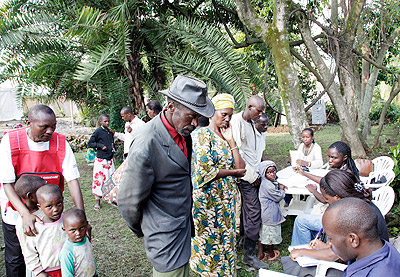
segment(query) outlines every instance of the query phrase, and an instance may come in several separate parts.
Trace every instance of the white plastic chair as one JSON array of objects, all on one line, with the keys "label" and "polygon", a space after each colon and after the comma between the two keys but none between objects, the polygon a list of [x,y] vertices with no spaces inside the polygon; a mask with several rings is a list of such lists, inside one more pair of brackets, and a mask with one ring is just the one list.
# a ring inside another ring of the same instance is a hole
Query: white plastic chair
[{"label": "white plastic chair", "polygon": [[347,268],[347,265],[338,263],[336,262],[320,260],[318,263],[316,270],[315,277],[325,277],[328,269],[331,268],[333,268],[338,270],[343,271]]},{"label": "white plastic chair", "polygon": [[296,277],[293,275],[291,275],[274,271],[265,269],[260,269],[259,271],[259,275],[257,276],[262,277],[280,277],[287,276],[285,277],[289,276]]},{"label": "white plastic chair", "polygon": [[394,166],[394,162],[390,157],[386,156],[381,156],[372,160],[372,162],[374,165],[374,167],[373,172],[377,172],[387,170],[393,170]]},{"label": "white plastic chair", "polygon": [[[384,186],[388,186],[394,179],[395,175],[394,171],[390,169],[390,170],[379,171],[375,172],[375,171],[370,173],[368,177],[360,178],[364,183],[365,187],[370,188],[379,188]],[[383,177],[387,180],[383,183],[372,183],[373,180],[378,181],[383,179]]]},{"label": "white plastic chair", "polygon": [[389,211],[390,211],[394,203],[395,197],[395,193],[392,187],[388,186],[384,186],[372,192],[373,199],[372,202],[378,207],[384,217]]}]

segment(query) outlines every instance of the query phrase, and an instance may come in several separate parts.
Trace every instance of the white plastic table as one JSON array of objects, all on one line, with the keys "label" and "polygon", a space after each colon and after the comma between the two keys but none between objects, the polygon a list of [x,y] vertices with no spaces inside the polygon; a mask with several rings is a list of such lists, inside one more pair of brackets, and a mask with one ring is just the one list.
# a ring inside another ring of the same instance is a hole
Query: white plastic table
[{"label": "white plastic table", "polygon": [[[298,215],[303,213],[312,207],[316,198],[312,194],[306,187],[307,184],[316,184],[319,191],[319,184],[302,175],[295,172],[291,166],[290,166],[277,172],[278,182],[288,187],[285,194],[292,194],[293,198],[287,208],[287,215]],[[323,169],[311,169],[310,173],[314,175],[324,177],[330,170]],[[300,195],[311,195],[305,200],[300,200]]]}]

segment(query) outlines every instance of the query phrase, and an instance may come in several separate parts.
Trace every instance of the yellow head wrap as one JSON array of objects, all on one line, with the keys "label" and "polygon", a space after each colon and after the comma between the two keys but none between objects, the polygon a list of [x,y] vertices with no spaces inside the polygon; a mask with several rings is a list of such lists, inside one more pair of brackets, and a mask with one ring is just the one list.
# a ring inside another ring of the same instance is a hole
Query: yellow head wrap
[{"label": "yellow head wrap", "polygon": [[231,94],[223,93],[224,94],[219,94],[213,97],[212,100],[213,103],[215,107],[215,110],[219,110],[227,108],[234,108],[234,106],[235,102],[233,97]]}]

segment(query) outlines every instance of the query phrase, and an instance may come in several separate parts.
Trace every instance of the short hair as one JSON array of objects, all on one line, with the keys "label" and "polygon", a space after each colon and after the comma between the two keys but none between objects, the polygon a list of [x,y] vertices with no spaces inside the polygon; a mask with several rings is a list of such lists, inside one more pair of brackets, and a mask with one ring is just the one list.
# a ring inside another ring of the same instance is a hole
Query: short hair
[{"label": "short hair", "polygon": [[161,112],[162,111],[162,107],[160,103],[156,100],[152,100],[150,101],[146,104],[146,106],[147,108],[154,111],[157,114]]},{"label": "short hair", "polygon": [[54,184],[48,184],[41,186],[36,192],[36,196],[38,200],[39,204],[40,202],[40,198],[49,195],[56,195],[62,198],[62,193],[60,187]]},{"label": "short hair", "polygon": [[372,200],[372,192],[370,189],[366,189],[359,181],[357,177],[352,173],[348,171],[336,169],[328,172],[320,181],[320,188],[329,195],[333,197],[337,195],[341,198],[354,197],[369,202]]},{"label": "short hair", "polygon": [[205,127],[209,125],[209,118],[208,118],[204,116],[200,115],[198,119],[198,127]]},{"label": "short hair", "polygon": [[352,171],[357,177],[358,179],[359,175],[359,171],[355,164],[354,160],[353,160],[351,152],[351,148],[346,143],[341,141],[336,141],[338,142],[335,142],[329,146],[329,149],[333,148],[344,157],[346,154],[348,158],[345,162],[346,166],[347,164],[348,169]]},{"label": "short hair", "polygon": [[99,116],[99,121],[104,120],[102,119],[109,118],[107,119],[111,118],[106,114],[104,113]]},{"label": "short hair", "polygon": [[45,180],[39,176],[35,175],[23,175],[16,181],[15,186],[15,191],[19,197],[24,198],[22,199],[27,199],[27,194],[30,193],[36,193],[37,190],[42,186],[46,184]]},{"label": "short hair", "polygon": [[121,111],[122,114],[130,114],[128,113],[133,114],[132,108],[128,106],[126,106],[122,108]]},{"label": "short hair", "polygon": [[262,103],[265,107],[265,103],[264,101],[261,97],[257,95],[254,95],[250,97],[247,102],[247,109],[249,106],[253,106],[258,105]]},{"label": "short hair", "polygon": [[87,218],[85,212],[83,210],[75,208],[71,208],[64,212],[63,217],[63,221],[65,224],[66,220],[67,220],[71,218],[77,218],[82,219],[87,222]]},{"label": "short hair", "polygon": [[55,113],[54,112],[49,106],[41,104],[39,104],[34,106],[29,110],[28,115],[28,120],[32,121],[32,120],[37,118],[38,116],[38,114],[44,114],[51,115],[55,117]]},{"label": "short hair", "polygon": [[358,198],[348,197],[336,201],[329,205],[325,213],[335,212],[335,217],[328,218],[334,223],[336,231],[344,235],[351,233],[361,234],[367,239],[371,240],[379,238],[378,229],[378,217],[374,209],[366,202]]}]

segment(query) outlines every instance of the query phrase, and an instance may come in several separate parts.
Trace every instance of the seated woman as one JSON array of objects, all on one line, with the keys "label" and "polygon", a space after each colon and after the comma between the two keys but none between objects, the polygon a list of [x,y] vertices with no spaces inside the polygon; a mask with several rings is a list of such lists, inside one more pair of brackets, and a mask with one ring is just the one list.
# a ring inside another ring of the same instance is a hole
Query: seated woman
[{"label": "seated woman", "polygon": [[298,154],[299,152],[298,159],[294,162],[300,166],[305,166],[312,169],[321,168],[323,164],[323,161],[321,152],[321,148],[314,140],[314,131],[310,128],[305,128],[302,132],[302,139],[301,137],[302,142],[298,149]]},{"label": "seated woman", "polygon": [[190,265],[193,271],[202,276],[236,276],[236,238],[235,209],[237,190],[236,184],[237,178],[245,175],[245,164],[239,153],[238,148],[233,138],[230,122],[233,112],[234,103],[233,96],[228,94],[219,94],[212,99],[216,110],[208,126],[196,130],[192,133],[193,143],[193,165],[192,172],[193,194],[193,213],[195,229],[195,235],[192,239],[192,255],[190,259]]},{"label": "seated woman", "polygon": [[[322,213],[318,212],[317,214],[302,214],[296,217],[293,230],[291,245],[293,246],[307,244],[310,240],[322,227]],[[351,154],[351,149],[345,142],[337,141],[330,146],[328,150],[328,162],[330,169],[338,169],[350,172],[354,174],[358,181],[359,173]],[[322,203],[327,203],[326,199],[317,190],[317,186],[311,184],[306,186],[309,191],[312,192],[316,199]],[[299,173],[303,175],[319,184],[322,177],[311,174],[302,170],[300,166],[294,169]]]},{"label": "seated woman", "polygon": [[[365,189],[354,174],[350,172],[342,170],[333,170],[320,180],[320,186],[321,192],[325,199],[330,204],[339,199],[349,197],[353,197],[361,199],[369,203],[376,213],[378,217],[378,231],[380,238],[389,241],[389,236],[385,220],[381,212],[372,202],[372,194],[370,189]],[[290,252],[290,257],[294,262],[298,256],[307,256],[323,260],[334,261],[338,259],[332,250],[330,245],[327,241],[326,235],[322,228],[315,239],[310,238],[308,242],[310,249],[295,249]],[[291,262],[285,261],[284,269]],[[296,273],[292,271],[288,272],[285,269],[285,273],[293,274]]]}]

